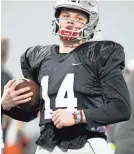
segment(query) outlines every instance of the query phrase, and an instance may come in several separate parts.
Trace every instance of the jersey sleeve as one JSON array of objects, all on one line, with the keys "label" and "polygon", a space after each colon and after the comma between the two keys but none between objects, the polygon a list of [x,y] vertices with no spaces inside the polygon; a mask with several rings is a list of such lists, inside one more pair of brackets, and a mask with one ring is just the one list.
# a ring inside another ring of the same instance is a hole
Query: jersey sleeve
[{"label": "jersey sleeve", "polygon": [[22,55],[20,61],[21,59],[21,69],[24,77],[29,79],[34,80],[37,82],[36,75],[37,75],[37,71],[39,64],[39,55],[38,55],[40,48],[39,46],[34,46],[36,47],[31,47],[27,49],[25,53],[23,54]]},{"label": "jersey sleeve", "polygon": [[32,112],[29,112],[22,110],[17,107],[14,107],[12,108],[8,111],[3,109],[3,107],[1,107],[1,112],[6,115],[7,115],[16,120],[27,122],[28,122],[36,118],[37,117],[37,113],[39,112],[34,112],[36,111]]},{"label": "jersey sleeve", "polygon": [[35,46],[28,48],[24,54],[22,54],[21,59],[21,66],[22,72],[24,77],[27,78],[34,80],[36,81],[34,82],[38,82],[38,72],[40,68],[40,65],[43,59],[44,61],[49,54],[49,50],[50,52],[51,45],[45,46],[41,46],[37,45],[39,46]]},{"label": "jersey sleeve", "polygon": [[100,57],[96,59],[96,63],[94,63],[94,67],[97,71],[97,78],[99,82],[101,89],[103,103],[99,108],[91,109],[85,109],[84,112],[86,117],[87,123],[89,127],[93,127],[94,125],[99,126],[103,125],[103,126],[119,122],[128,120],[130,117],[131,113],[130,98],[128,89],[122,74],[122,70],[124,67],[125,55],[122,46],[114,42],[108,42],[100,46],[100,52],[98,52],[99,56],[97,57]]}]

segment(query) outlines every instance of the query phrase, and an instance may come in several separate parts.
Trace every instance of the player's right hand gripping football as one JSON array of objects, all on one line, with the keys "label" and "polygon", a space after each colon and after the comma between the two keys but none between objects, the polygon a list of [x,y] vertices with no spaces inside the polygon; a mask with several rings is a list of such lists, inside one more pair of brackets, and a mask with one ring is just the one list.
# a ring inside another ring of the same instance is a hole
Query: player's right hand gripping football
[{"label": "player's right hand gripping football", "polygon": [[9,110],[14,107],[20,104],[26,103],[27,102],[31,100],[33,98],[31,98],[33,94],[34,93],[30,92],[30,87],[27,87],[17,90],[14,89],[21,83],[25,81],[21,80],[11,80],[4,86],[4,90],[1,100],[2,106],[4,110]]}]

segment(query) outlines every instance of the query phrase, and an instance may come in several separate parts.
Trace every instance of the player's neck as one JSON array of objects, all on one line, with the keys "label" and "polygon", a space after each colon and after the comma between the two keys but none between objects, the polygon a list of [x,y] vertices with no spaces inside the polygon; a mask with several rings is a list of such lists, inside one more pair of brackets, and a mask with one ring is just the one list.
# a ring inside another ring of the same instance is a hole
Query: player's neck
[{"label": "player's neck", "polygon": [[70,52],[78,46],[82,44],[83,42],[84,41],[80,41],[78,42],[79,41],[75,42],[69,42],[60,40],[59,48],[59,52],[62,53],[69,53]]}]

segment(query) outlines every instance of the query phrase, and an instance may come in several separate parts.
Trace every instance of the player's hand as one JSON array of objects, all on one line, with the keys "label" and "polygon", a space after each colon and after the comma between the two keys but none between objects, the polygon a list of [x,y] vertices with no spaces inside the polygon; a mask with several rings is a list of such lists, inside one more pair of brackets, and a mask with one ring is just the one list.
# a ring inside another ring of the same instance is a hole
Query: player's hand
[{"label": "player's hand", "polygon": [[[23,103],[25,103],[31,100],[31,96],[34,94],[31,92],[29,92],[27,91],[30,91],[30,87],[26,87],[18,90],[15,90],[15,89],[19,84],[25,82],[22,80],[17,80],[13,79],[15,80],[11,80],[4,86],[4,90],[1,100],[2,106],[4,110],[10,110],[11,108]],[[28,92],[28,93],[24,94],[22,94],[26,92]]]},{"label": "player's hand", "polygon": [[75,122],[73,118],[72,112],[65,109],[59,109],[55,111],[52,113],[52,120],[54,123],[54,124],[57,128],[61,128],[74,125],[75,123]]}]

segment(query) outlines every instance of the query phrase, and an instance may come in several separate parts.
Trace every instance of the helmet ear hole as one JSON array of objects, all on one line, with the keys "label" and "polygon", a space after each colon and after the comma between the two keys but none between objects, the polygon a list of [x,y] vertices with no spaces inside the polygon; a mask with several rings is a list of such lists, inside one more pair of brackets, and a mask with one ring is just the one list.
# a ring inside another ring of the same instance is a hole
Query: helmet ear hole
[{"label": "helmet ear hole", "polygon": [[[92,39],[94,37],[94,33],[92,33],[90,37]],[[96,25],[92,28],[95,29],[96,29],[97,26]]]},{"label": "helmet ear hole", "polygon": [[92,39],[94,37],[94,33],[92,33],[90,37]]},{"label": "helmet ear hole", "polygon": [[94,30],[96,28],[96,24],[93,28]]},{"label": "helmet ear hole", "polygon": [[55,32],[57,33],[59,29],[59,27],[57,23],[55,23],[56,25],[55,24],[56,28]]}]

